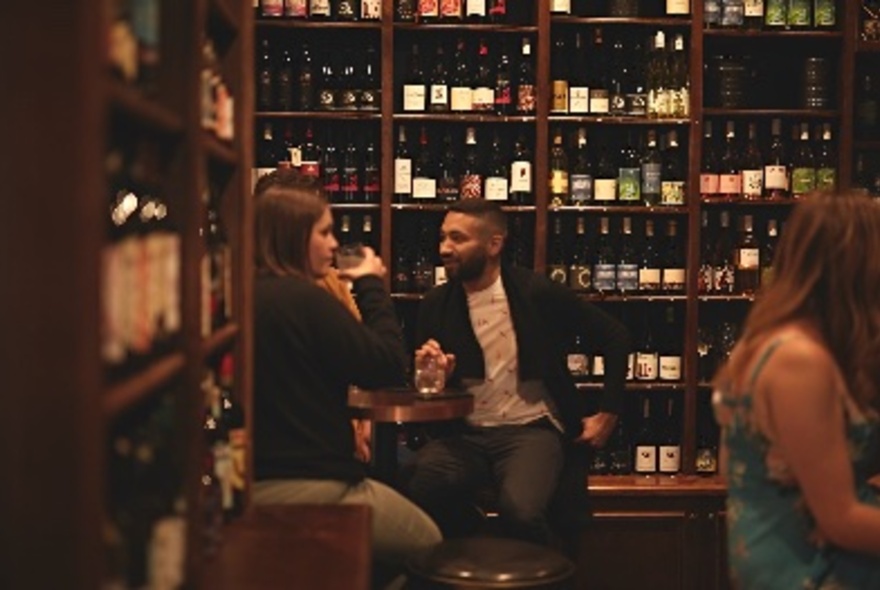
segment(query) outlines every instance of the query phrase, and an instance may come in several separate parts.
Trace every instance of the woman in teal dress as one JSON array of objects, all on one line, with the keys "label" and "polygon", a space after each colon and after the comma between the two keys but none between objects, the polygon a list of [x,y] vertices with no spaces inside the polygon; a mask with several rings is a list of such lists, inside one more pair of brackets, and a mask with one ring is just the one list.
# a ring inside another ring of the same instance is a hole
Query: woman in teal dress
[{"label": "woman in teal dress", "polygon": [[812,194],[794,207],[776,253],[773,283],[761,292],[751,310],[739,341],[715,380],[714,407],[722,432],[722,469],[727,479],[728,546],[732,586],[746,590],[830,589],[880,589],[880,500],[868,483],[878,456],[880,392],[880,205],[860,194]]}]

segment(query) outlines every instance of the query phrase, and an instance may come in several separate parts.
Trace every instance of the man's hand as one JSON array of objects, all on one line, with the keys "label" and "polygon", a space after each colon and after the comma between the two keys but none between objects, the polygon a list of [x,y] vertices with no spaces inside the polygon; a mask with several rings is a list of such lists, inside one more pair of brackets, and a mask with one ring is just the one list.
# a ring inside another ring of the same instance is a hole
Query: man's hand
[{"label": "man's hand", "polygon": [[594,415],[586,417],[582,419],[583,431],[581,435],[577,438],[577,442],[584,442],[589,444],[595,448],[600,448],[604,446],[611,435],[617,423],[618,418],[617,415],[605,412],[601,412]]},{"label": "man's hand", "polygon": [[419,348],[415,352],[415,358],[419,359],[426,356],[437,359],[439,366],[444,369],[447,378],[451,375],[455,367],[455,354],[445,354],[437,341],[433,339],[429,339]]},{"label": "man's hand", "polygon": [[354,433],[354,454],[356,458],[364,463],[369,463],[371,459],[371,451],[372,421],[361,419],[352,419],[351,421]]}]

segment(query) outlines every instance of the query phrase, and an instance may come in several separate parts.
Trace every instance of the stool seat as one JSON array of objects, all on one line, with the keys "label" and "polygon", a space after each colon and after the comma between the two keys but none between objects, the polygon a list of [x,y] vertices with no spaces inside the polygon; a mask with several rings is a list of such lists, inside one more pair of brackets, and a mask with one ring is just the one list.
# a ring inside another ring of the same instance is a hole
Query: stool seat
[{"label": "stool seat", "polygon": [[563,583],[572,579],[575,572],[575,566],[570,560],[555,550],[539,545],[517,540],[493,537],[473,537],[445,540],[428,552],[412,560],[409,566],[413,588],[522,589],[540,589],[545,590],[563,588]]}]

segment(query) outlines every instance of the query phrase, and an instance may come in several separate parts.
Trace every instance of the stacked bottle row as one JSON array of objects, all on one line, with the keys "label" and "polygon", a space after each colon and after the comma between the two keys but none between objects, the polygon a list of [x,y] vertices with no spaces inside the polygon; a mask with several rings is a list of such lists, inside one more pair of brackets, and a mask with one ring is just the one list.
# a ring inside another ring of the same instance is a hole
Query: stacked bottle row
[{"label": "stacked bottle row", "polygon": [[483,36],[475,43],[470,43],[463,37],[459,37],[453,47],[440,40],[434,45],[431,59],[423,52],[426,44],[415,41],[410,44],[401,80],[397,110],[406,113],[423,112],[484,113],[534,115],[536,107],[536,90],[531,38],[521,38],[517,59],[514,60],[514,48],[503,39],[491,44]]},{"label": "stacked bottle row", "polygon": [[691,12],[689,0],[652,0],[648,1],[626,0],[550,0],[550,11],[552,15],[587,17],[689,17]]},{"label": "stacked bottle row", "polygon": [[335,212],[334,217],[334,233],[340,245],[354,244],[358,243],[372,248],[378,252],[381,241],[377,215],[370,213],[359,213]]},{"label": "stacked bottle row", "polygon": [[289,122],[285,125],[283,139],[276,139],[277,126],[267,120],[262,125],[262,137],[257,147],[257,177],[265,174],[278,167],[292,168],[305,176],[312,176],[322,183],[331,203],[379,203],[381,194],[380,156],[377,139],[369,132],[362,133],[361,128],[348,126],[343,132],[341,127],[329,125],[324,128],[322,142],[317,144],[311,123],[307,123],[298,140],[293,123]]},{"label": "stacked bottle row", "polygon": [[273,38],[265,37],[260,40],[256,68],[256,107],[258,111],[378,111],[381,103],[381,81],[378,58],[373,43],[367,43],[363,52],[348,46],[344,48],[305,41],[292,46]]},{"label": "stacked bottle row", "polygon": [[184,467],[181,463],[180,435],[175,398],[182,394],[176,387],[160,394],[128,413],[111,426],[107,444],[106,517],[103,536],[105,555],[105,588],[140,588],[179,587],[183,583],[185,568],[187,518],[184,488]]},{"label": "stacked bottle row", "polygon": [[482,24],[526,24],[534,22],[534,3],[530,0],[395,0],[395,21],[405,23],[417,22],[426,24],[439,23],[454,24],[459,23]]},{"label": "stacked bottle row", "polygon": [[637,116],[657,118],[683,118],[688,116],[690,99],[689,64],[685,34],[675,33],[667,42],[667,33],[660,29],[646,39],[641,31],[604,29],[600,27],[586,28],[578,27],[573,34],[566,34],[569,28],[555,28],[551,56],[551,114],[603,114]]},{"label": "stacked bottle row", "polygon": [[704,129],[703,150],[700,175],[700,196],[705,201],[745,199],[749,200],[798,198],[814,190],[835,190],[837,183],[837,154],[832,139],[830,122],[813,126],[813,134],[809,122],[792,123],[790,143],[784,139],[781,119],[773,119],[770,125],[770,138],[765,149],[761,148],[757,122],[748,122],[745,142],[738,139],[736,122],[726,121],[723,142],[719,147],[713,136],[713,121],[706,121]]},{"label": "stacked bottle row", "polygon": [[482,198],[522,205],[533,203],[533,158],[525,132],[520,132],[512,143],[495,128],[490,138],[481,136],[487,128],[468,127],[464,129],[464,137],[458,136],[453,140],[453,130],[445,129],[441,146],[433,147],[427,127],[422,126],[417,137],[417,147],[412,151],[406,127],[399,125],[394,160],[394,198],[397,203],[416,202],[423,203],[455,201],[459,199]]},{"label": "stacked bottle row", "polygon": [[246,438],[244,412],[235,395],[235,375],[233,358],[230,353],[223,354],[217,363],[206,367],[201,385],[204,402],[202,428],[204,439],[200,484],[200,508],[202,512],[202,547],[205,555],[216,554],[223,537],[222,524],[243,513],[244,507],[244,493],[246,478]]},{"label": "stacked bottle row", "polygon": [[721,309],[714,303],[703,303],[700,309],[698,334],[697,335],[697,380],[701,385],[706,386],[710,384],[719,368],[724,364],[729,357],[739,337],[741,328],[747,312],[748,308],[747,303]]},{"label": "stacked bottle row", "polygon": [[588,143],[586,128],[580,127],[572,138],[569,149],[565,148],[562,129],[554,131],[549,160],[549,207],[594,205],[651,206],[655,205],[678,206],[686,204],[687,188],[685,167],[686,153],[679,144],[678,131],[673,129],[659,136],[656,130],[650,129],[643,134],[632,131],[615,134],[615,145],[608,136],[605,143],[599,143],[598,150]]},{"label": "stacked bottle row", "polygon": [[202,45],[202,68],[200,76],[200,97],[201,125],[208,132],[225,141],[232,141],[234,137],[235,122],[234,117],[234,100],[229,83],[225,80],[220,63],[221,58],[218,54],[215,43],[211,38],[206,36]]},{"label": "stacked bottle row", "polygon": [[574,231],[563,231],[563,225],[571,222],[570,218],[558,216],[552,218],[552,233],[549,237],[547,271],[550,280],[568,285],[575,290],[602,294],[645,295],[657,294],[684,295],[686,286],[686,244],[684,227],[679,228],[679,219],[665,219],[665,228],[658,227],[659,221],[651,218],[638,221],[640,226],[634,227],[633,218],[626,216],[620,218],[604,216],[594,218],[579,216],[574,219]]},{"label": "stacked bottle row", "polygon": [[233,290],[233,259],[232,250],[221,211],[221,196],[219,186],[212,184],[203,201],[205,208],[205,220],[200,230],[200,235],[204,241],[205,247],[200,266],[200,282],[201,316],[200,320],[201,336],[206,337],[232,320],[234,299]]},{"label": "stacked bottle row", "polygon": [[754,30],[819,29],[834,29],[837,25],[837,15],[836,0],[704,0],[704,23],[706,27],[745,28]]},{"label": "stacked bottle row", "polygon": [[112,74],[119,79],[136,86],[148,94],[156,94],[157,75],[161,62],[160,40],[161,30],[161,0],[112,0],[109,4],[109,29],[105,38],[108,42],[107,51],[107,61]]},{"label": "stacked bottle row", "polygon": [[381,17],[381,0],[254,0],[255,18],[282,18],[310,19],[326,21],[346,21],[369,20],[378,21]]},{"label": "stacked bottle row", "polygon": [[172,349],[181,329],[180,277],[181,259],[180,235],[172,206],[167,198],[166,189],[160,181],[162,174],[159,145],[142,140],[134,144],[120,141],[113,143],[106,155],[105,164],[108,187],[107,240],[103,248],[101,264],[101,355],[112,379],[146,365],[150,360]]}]

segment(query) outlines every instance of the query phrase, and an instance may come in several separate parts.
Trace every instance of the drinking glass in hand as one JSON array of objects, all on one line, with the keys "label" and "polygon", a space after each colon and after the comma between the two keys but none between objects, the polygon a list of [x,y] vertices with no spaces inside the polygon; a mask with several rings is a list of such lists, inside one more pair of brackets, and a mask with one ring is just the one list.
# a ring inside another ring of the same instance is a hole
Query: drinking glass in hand
[{"label": "drinking glass in hand", "polygon": [[335,262],[338,270],[343,270],[355,267],[361,263],[365,256],[363,244],[358,243],[350,243],[338,247],[335,253]]},{"label": "drinking glass in hand", "polygon": [[426,355],[415,358],[415,376],[414,381],[415,387],[420,395],[434,394],[442,392],[445,386],[445,371],[436,357]]}]

